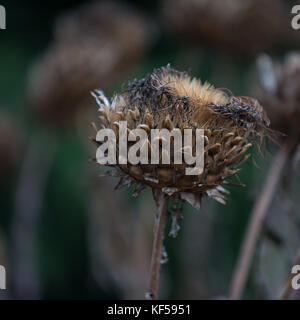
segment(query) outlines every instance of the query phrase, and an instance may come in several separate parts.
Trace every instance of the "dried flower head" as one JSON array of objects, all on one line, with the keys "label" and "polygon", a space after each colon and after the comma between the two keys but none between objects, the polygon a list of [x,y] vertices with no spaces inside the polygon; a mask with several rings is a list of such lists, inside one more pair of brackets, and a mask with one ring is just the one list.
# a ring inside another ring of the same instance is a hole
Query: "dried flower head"
[{"label": "dried flower head", "polygon": [[61,125],[69,122],[72,117],[90,99],[89,91],[100,85],[105,89],[111,86],[117,79],[114,75],[118,74],[118,77],[137,62],[147,48],[148,25],[142,16],[129,7],[118,2],[105,2],[88,3],[69,13],[59,18],[56,24],[53,43],[43,58],[34,67],[30,75],[29,90],[29,97],[36,112],[49,122]]},{"label": "dried flower head", "polygon": [[[244,155],[246,160],[250,154],[246,154],[253,142],[258,143],[264,136],[270,122],[261,106],[255,98],[243,97],[233,97],[207,83],[202,83],[196,79],[192,79],[187,73],[177,71],[168,66],[156,70],[141,80],[135,80],[129,84],[125,91],[114,96],[111,104],[99,90],[94,93],[100,106],[100,120],[103,128],[111,128],[117,133],[119,128],[118,122],[122,120],[127,121],[129,131],[138,128],[144,129],[148,134],[148,144],[151,149],[151,141],[150,130],[166,128],[170,131],[176,128],[180,130],[192,129],[194,133],[197,128],[204,129],[204,171],[199,175],[186,175],[185,170],[188,164],[184,162],[179,165],[174,163],[174,154],[170,154],[171,160],[170,164],[140,164],[136,165],[126,164],[116,164],[116,171],[109,171],[107,175],[119,176],[122,178],[116,188],[136,184],[134,195],[136,195],[148,185],[155,191],[160,191],[171,197],[174,207],[187,201],[195,207],[199,209],[201,199],[205,194],[225,204],[223,184],[228,183],[228,179],[238,174],[240,170],[238,167]],[[96,145],[101,143],[92,138]],[[193,141],[193,149],[195,146],[195,141]]]},{"label": "dried flower head", "polygon": [[177,36],[181,37],[184,41],[188,40],[201,45],[210,45],[225,49],[235,53],[242,53],[248,55],[254,55],[266,49],[278,41],[288,29],[289,19],[288,12],[282,2],[278,0],[196,0],[165,0],[163,10],[163,20],[167,29]]}]

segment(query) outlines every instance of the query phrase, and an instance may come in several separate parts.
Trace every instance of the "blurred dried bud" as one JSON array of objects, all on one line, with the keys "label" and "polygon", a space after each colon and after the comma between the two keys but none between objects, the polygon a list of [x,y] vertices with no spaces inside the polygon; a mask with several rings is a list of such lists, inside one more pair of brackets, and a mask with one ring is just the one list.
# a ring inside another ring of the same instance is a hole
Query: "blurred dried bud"
[{"label": "blurred dried bud", "polygon": [[284,4],[277,0],[170,0],[164,0],[163,18],[166,28],[179,37],[200,45],[211,45],[216,47],[225,49],[234,53],[242,53],[248,55],[254,55],[268,48],[275,43],[281,40],[286,31],[291,31],[288,11]]},{"label": "blurred dried bud", "polygon": [[[168,66],[156,70],[143,79],[131,82],[123,93],[114,96],[111,105],[105,96],[98,90],[96,97],[100,107],[99,111],[102,127],[113,129],[116,134],[118,146],[118,126],[116,122],[126,119],[129,132],[136,128],[143,128],[147,133],[148,138],[147,143],[151,149],[151,138],[150,129],[164,129],[170,130],[177,128],[181,132],[185,129],[192,129],[195,134],[196,127],[204,130],[204,171],[198,175],[186,175],[185,168],[189,166],[184,160],[181,165],[175,164],[174,154],[170,154],[171,164],[150,164],[150,157],[147,164],[119,164],[115,166],[118,171],[109,171],[106,175],[121,176],[118,187],[136,184],[134,195],[136,195],[147,186],[165,193],[170,196],[175,206],[186,201],[198,209],[203,195],[211,197],[224,204],[226,190],[220,185],[228,183],[228,179],[238,174],[240,164],[249,149],[254,144],[264,137],[269,121],[261,105],[254,98],[244,97],[230,97],[223,91],[215,88],[207,83],[202,84],[199,80],[193,79],[186,73],[177,71]],[[98,145],[102,144],[92,137],[92,140]],[[193,140],[193,150],[196,144]]]},{"label": "blurred dried bud", "polygon": [[270,117],[274,128],[286,134],[291,137],[295,137],[296,139],[300,139],[300,125],[299,127],[300,119],[300,53],[294,52],[286,56],[283,63],[274,67],[274,75],[276,85],[274,90],[269,91],[267,90],[261,93],[261,98]]},{"label": "blurred dried bud", "polygon": [[149,43],[150,37],[148,30],[150,26],[149,22],[142,13],[118,1],[104,1],[102,2],[92,2],[84,5],[76,10],[58,18],[56,23],[54,35],[55,39],[58,43],[70,43],[77,44],[83,40],[98,43],[103,46],[110,43],[118,44],[119,49],[123,50],[124,60],[126,64],[126,58],[130,61],[134,61],[139,58]]},{"label": "blurred dried bud", "polygon": [[30,75],[29,92],[29,97],[36,111],[45,119],[60,125],[69,121],[76,112],[90,100],[89,91],[100,85],[104,88],[108,88],[130,67],[134,65],[144,53],[148,45],[148,24],[142,16],[132,9],[118,2],[93,2],[84,5],[76,10],[59,18],[55,28],[54,42],[46,54],[33,69]]}]

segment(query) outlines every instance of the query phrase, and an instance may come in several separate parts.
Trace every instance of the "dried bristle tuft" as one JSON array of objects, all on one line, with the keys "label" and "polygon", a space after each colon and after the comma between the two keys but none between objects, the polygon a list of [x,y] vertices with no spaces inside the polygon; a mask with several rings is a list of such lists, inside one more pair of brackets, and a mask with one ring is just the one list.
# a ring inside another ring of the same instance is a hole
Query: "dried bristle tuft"
[{"label": "dried bristle tuft", "polygon": [[210,126],[227,128],[233,126],[244,127],[248,129],[253,129],[253,135],[264,135],[263,131],[268,127],[270,122],[261,106],[256,99],[248,97],[232,97],[227,95],[223,90],[217,89],[207,82],[203,83],[199,80],[195,78],[191,78],[187,73],[178,71],[173,69],[169,66],[157,69],[152,73],[140,80],[136,80],[129,84],[128,89],[122,94],[129,105],[137,107],[141,111],[147,109],[155,113],[155,118],[159,124],[159,117],[165,117],[167,113],[173,117],[174,121],[187,121],[189,124],[196,123],[198,127],[210,127]]},{"label": "dried bristle tuft", "polygon": [[179,97],[184,96],[188,97],[192,101],[201,103],[203,105],[207,105],[213,103],[219,105],[228,103],[228,97],[222,90],[216,89],[210,84],[206,82],[203,85],[200,80],[195,78],[191,78],[188,76],[175,76],[171,73],[169,76],[168,73],[164,73],[161,79],[161,84],[167,86],[173,94]]},{"label": "dried bristle tuft", "polygon": [[[140,80],[136,80],[129,84],[127,92],[129,97],[130,104],[142,103],[147,105],[152,102],[159,102],[162,109],[168,102],[175,103],[185,102],[194,103],[198,102],[198,106],[202,105],[203,106],[212,103],[219,104],[219,105],[228,103],[228,97],[222,90],[216,89],[208,83],[202,84],[201,81],[195,78],[191,79],[185,72],[180,72],[173,69],[169,66],[157,69],[146,77]],[[162,99],[165,94],[165,99]]]}]

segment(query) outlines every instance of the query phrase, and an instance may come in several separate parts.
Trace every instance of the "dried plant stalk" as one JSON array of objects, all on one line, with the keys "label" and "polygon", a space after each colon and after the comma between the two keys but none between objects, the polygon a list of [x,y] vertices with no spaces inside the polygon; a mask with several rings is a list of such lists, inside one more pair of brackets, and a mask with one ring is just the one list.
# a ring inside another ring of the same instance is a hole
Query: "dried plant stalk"
[{"label": "dried plant stalk", "polygon": [[152,253],[150,271],[150,277],[149,292],[148,297],[155,300],[158,299],[159,286],[160,272],[161,261],[162,259],[163,243],[165,231],[165,228],[168,216],[168,203],[169,197],[161,193],[158,199],[158,211],[154,234],[153,246]]},{"label": "dried plant stalk", "polygon": [[288,157],[290,147],[285,147],[279,151],[270,169],[265,186],[253,209],[250,221],[248,225],[241,251],[235,271],[232,280],[229,298],[235,300],[240,299],[246,282],[250,267],[256,244],[262,228],[267,212],[267,210],[273,197],[275,191],[280,178],[281,173]]},{"label": "dried plant stalk", "polygon": [[[50,171],[53,161],[56,149],[56,144],[51,137],[40,133],[44,139],[34,139],[31,143],[22,165],[16,192],[14,219],[12,225],[13,241],[12,250],[12,254],[14,262],[14,266],[12,278],[15,295],[17,299],[38,299],[40,296],[40,289],[39,278],[34,261],[36,254],[36,246],[37,228],[45,194],[45,190]],[[41,141],[46,142],[47,148],[47,153],[40,151],[44,149]]]}]

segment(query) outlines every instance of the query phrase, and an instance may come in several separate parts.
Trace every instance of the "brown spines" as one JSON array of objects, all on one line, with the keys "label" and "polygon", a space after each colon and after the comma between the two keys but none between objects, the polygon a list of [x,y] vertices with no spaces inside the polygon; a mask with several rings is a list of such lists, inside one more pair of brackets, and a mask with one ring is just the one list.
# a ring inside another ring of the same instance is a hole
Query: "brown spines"
[{"label": "brown spines", "polygon": [[135,178],[135,179],[139,180],[143,180],[143,172],[139,166],[135,165],[134,167],[134,165],[129,167],[129,174]]}]

